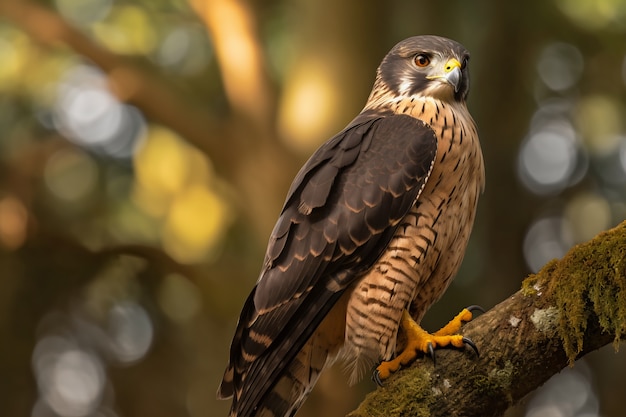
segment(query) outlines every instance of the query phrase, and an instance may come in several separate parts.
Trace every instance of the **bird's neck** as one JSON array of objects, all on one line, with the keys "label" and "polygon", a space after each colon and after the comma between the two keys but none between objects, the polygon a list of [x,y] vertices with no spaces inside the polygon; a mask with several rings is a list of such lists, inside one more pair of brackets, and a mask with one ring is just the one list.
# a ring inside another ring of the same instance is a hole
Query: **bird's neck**
[{"label": "bird's neck", "polygon": [[381,77],[377,75],[372,91],[363,110],[389,110],[395,113],[402,114],[410,114],[416,117],[418,116],[411,111],[411,108],[424,105],[429,106],[434,104],[448,106],[456,111],[465,115],[469,115],[465,102],[455,99],[454,94],[452,89],[435,89],[412,94],[408,92],[401,93],[391,90]]}]

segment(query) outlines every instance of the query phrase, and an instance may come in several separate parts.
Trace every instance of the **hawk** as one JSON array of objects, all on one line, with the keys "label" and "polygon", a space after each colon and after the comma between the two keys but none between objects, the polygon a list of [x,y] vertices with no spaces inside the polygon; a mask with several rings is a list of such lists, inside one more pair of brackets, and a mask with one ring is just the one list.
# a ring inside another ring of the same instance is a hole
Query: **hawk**
[{"label": "hawk", "polygon": [[371,366],[380,362],[373,375],[379,383],[402,365],[411,361],[419,351],[428,353],[438,346],[476,347],[458,333],[462,323],[472,319],[471,308],[465,309],[440,331],[430,334],[417,325],[427,310],[442,295],[459,269],[473,224],[478,198],[484,187],[484,166],[476,126],[466,107],[469,86],[468,51],[458,42],[436,36],[415,36],[400,42],[385,56],[378,69],[373,89],[362,112],[343,130],[320,147],[302,167],[291,186],[277,222],[271,234],[260,277],[244,304],[230,350],[230,360],[218,392],[218,398],[233,398],[230,417],[271,416],[293,416],[308,395],[323,369],[340,356],[351,369],[351,381],[355,381]]}]

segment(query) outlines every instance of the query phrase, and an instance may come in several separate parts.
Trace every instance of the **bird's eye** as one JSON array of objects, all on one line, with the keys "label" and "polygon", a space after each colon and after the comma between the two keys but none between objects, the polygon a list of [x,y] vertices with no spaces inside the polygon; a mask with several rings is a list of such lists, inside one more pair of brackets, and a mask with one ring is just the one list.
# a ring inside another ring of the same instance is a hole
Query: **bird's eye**
[{"label": "bird's eye", "polygon": [[414,59],[415,65],[417,65],[419,67],[425,67],[430,64],[430,59],[427,55],[423,54],[417,54]]},{"label": "bird's eye", "polygon": [[461,69],[465,69],[468,63],[469,59],[469,57],[464,57],[462,61]]}]

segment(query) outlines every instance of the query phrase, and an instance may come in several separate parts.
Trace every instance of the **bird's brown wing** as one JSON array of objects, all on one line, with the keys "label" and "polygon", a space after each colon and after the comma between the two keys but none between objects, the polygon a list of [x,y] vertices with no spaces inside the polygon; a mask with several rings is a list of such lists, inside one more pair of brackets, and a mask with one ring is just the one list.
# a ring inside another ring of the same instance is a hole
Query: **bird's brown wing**
[{"label": "bird's brown wing", "polygon": [[262,404],[266,395],[350,283],[373,265],[388,244],[398,225],[417,199],[431,172],[437,149],[436,135],[425,123],[409,116],[366,113],[356,118],[349,126],[318,149],[299,172],[290,189],[279,219],[271,235],[260,279],[245,303],[231,347],[230,362],[218,393],[221,399],[234,394],[233,415],[248,416]]}]

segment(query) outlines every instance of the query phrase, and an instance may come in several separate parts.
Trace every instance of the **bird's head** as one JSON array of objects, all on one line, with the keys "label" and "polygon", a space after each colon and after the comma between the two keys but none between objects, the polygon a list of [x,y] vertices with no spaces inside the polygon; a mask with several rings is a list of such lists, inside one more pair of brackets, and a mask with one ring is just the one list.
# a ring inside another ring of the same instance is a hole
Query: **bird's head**
[{"label": "bird's head", "polygon": [[427,35],[412,37],[404,40],[399,43],[386,55],[378,69],[377,82],[382,83],[387,91],[397,97],[423,96],[436,98],[446,101],[465,101],[469,92],[469,71],[468,67],[469,53],[464,46],[452,40],[438,36]]}]

